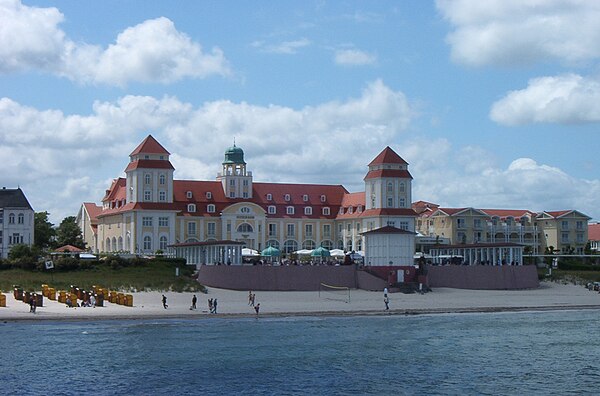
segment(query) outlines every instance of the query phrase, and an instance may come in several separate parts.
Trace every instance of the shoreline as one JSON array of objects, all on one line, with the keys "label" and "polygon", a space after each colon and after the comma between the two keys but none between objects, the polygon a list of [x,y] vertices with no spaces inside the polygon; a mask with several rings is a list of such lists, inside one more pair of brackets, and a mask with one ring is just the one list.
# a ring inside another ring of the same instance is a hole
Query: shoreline
[{"label": "shoreline", "polygon": [[[319,296],[319,292],[275,291],[256,291],[257,303],[261,304],[259,318],[312,317],[337,317],[368,316],[372,317],[483,313],[522,312],[541,312],[573,310],[600,310],[600,294],[586,289],[582,286],[542,283],[538,289],[518,290],[473,290],[440,288],[426,294],[390,294],[390,311],[384,310],[383,293],[360,290],[350,290],[350,303],[345,302],[343,295]],[[248,292],[209,288],[207,294],[196,293],[198,300],[198,310],[190,310],[191,299],[194,293],[156,292],[144,292],[134,293],[133,308],[107,303],[105,307],[85,307],[67,308],[64,304],[44,298],[44,307],[38,307],[35,314],[29,312],[29,305],[14,299],[12,294],[7,293],[7,307],[0,307],[0,324],[15,322],[46,322],[124,320],[200,320],[213,318],[224,319],[244,319],[257,317],[253,307],[248,304]],[[208,298],[218,299],[219,314],[209,314],[207,303]],[[162,307],[162,293],[168,298],[168,310]]]}]

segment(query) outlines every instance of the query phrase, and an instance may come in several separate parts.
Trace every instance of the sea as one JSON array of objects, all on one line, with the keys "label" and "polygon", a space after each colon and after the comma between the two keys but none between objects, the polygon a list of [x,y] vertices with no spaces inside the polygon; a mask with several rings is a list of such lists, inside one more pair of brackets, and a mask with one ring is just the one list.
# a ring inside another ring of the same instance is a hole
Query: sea
[{"label": "sea", "polygon": [[107,320],[87,322],[0,322],[0,395],[383,395],[567,395],[600,393],[600,310],[574,311],[332,317],[222,318],[187,320]]}]

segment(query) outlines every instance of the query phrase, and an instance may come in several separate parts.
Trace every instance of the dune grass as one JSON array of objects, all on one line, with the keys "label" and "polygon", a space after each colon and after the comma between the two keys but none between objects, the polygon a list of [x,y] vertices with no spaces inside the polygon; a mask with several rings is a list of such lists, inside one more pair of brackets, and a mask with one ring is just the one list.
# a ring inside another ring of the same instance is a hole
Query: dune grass
[{"label": "dune grass", "polygon": [[166,263],[154,263],[137,267],[128,267],[115,269],[100,264],[88,269],[63,272],[41,271],[31,271],[19,269],[0,270],[0,289],[4,292],[12,291],[14,285],[18,285],[27,291],[40,291],[42,283],[59,290],[69,289],[71,285],[88,290],[94,285],[113,290],[133,292],[138,291],[151,291],[204,292],[206,288],[192,278],[193,268],[181,267],[179,276],[176,275],[174,266]]}]

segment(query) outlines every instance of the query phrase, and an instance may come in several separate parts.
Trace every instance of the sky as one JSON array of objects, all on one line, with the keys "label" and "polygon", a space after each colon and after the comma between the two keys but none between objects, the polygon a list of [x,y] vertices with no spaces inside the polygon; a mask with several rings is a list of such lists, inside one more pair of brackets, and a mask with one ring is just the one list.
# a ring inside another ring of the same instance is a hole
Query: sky
[{"label": "sky", "polygon": [[248,169],[259,182],[342,184],[351,192],[362,191],[368,163],[388,145],[408,162],[413,179],[413,201],[424,200],[444,206],[546,211],[574,209],[600,221],[600,2],[583,0],[331,1],[199,1],[105,0],[100,2],[0,0],[0,186],[22,188],[36,212],[47,211],[53,224],[78,212],[82,202],[100,202],[112,179],[123,176],[132,150],[150,133],[170,152],[176,179],[213,180],[221,169],[224,151],[234,143],[244,150]]}]

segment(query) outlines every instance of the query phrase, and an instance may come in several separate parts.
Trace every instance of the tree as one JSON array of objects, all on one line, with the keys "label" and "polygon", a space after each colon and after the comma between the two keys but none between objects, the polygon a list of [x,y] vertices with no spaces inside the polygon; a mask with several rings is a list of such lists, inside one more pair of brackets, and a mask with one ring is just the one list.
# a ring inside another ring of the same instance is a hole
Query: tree
[{"label": "tree", "polygon": [[49,213],[45,211],[35,213],[34,218],[34,245],[40,249],[44,249],[52,246],[54,242],[54,238],[56,233],[54,226],[48,219]]},{"label": "tree", "polygon": [[83,240],[82,233],[80,228],[76,222],[76,218],[73,216],[69,216],[64,218],[59,226],[56,231],[57,243],[60,247],[68,244],[84,249],[85,247],[85,243]]}]

